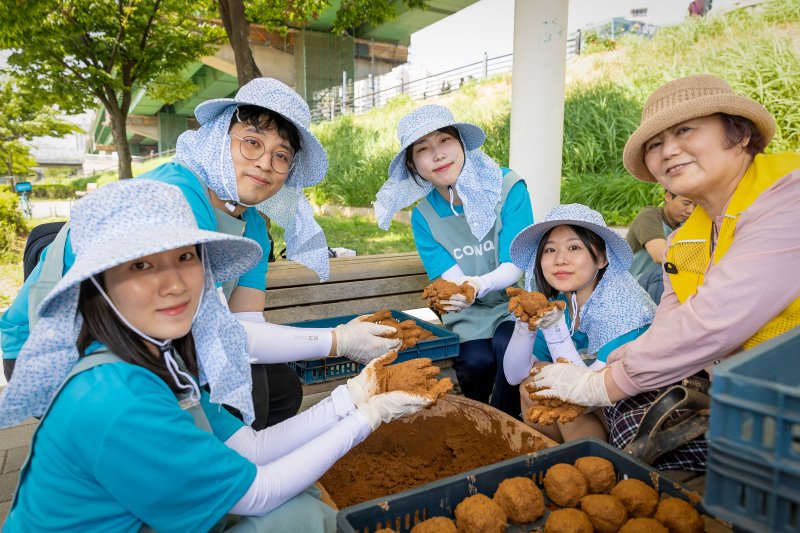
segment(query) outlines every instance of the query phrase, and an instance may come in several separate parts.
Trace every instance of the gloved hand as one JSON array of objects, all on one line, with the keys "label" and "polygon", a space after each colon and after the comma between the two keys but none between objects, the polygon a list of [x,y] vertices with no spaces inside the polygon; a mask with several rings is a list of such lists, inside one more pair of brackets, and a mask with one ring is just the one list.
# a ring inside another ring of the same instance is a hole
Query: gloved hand
[{"label": "gloved hand", "polygon": [[475,293],[474,298],[470,302],[464,294],[455,294],[449,299],[440,301],[439,306],[445,311],[457,313],[471,306],[479,296],[481,286],[481,282],[478,277],[470,276],[460,276],[449,280],[447,280],[458,285],[465,283],[469,284],[474,289]]},{"label": "gloved hand", "polygon": [[476,276],[463,276],[452,280],[450,280],[459,285],[466,283],[473,287],[475,291],[475,298],[478,298],[482,296],[481,291],[484,287],[481,278]]},{"label": "gloved hand", "polygon": [[[553,311],[546,313],[539,322],[541,330],[547,343],[551,358],[555,361],[559,358],[563,358],[568,360],[572,363],[585,367],[586,366],[574,345],[567,326],[563,310],[553,314]],[[545,321],[550,323],[546,326],[541,325]]]},{"label": "gloved hand", "polygon": [[372,359],[358,375],[352,378],[347,381],[347,387],[354,404],[358,406],[367,402],[376,392],[378,388],[377,380],[378,370],[392,363],[397,357],[396,352],[390,352]]},{"label": "gloved hand", "polygon": [[612,406],[604,382],[604,372],[595,372],[582,365],[566,364],[552,364],[541,368],[534,367],[531,372],[533,376],[533,385],[538,388],[537,395],[544,398],[557,398],[573,404],[587,406]]},{"label": "gloved hand", "polygon": [[381,337],[380,334],[390,334],[397,331],[394,327],[361,321],[359,316],[347,323],[335,327],[336,339],[336,355],[345,357],[362,364],[366,364],[375,358],[388,352],[399,349],[403,340]]},{"label": "gloved hand", "polygon": [[461,294],[454,294],[450,299],[444,300],[440,300],[439,307],[445,311],[457,313],[471,306],[473,303],[468,301],[465,295]]},{"label": "gloved hand", "polygon": [[557,306],[552,309],[544,313],[542,317],[535,321],[536,328],[542,329],[549,328],[562,321],[564,321],[564,325],[566,330],[566,324],[564,316],[564,310]]},{"label": "gloved hand", "polygon": [[399,391],[395,391],[373,396],[365,403],[358,405],[358,410],[365,415],[374,431],[383,422],[390,422],[397,419],[414,414],[433,403],[433,399],[415,395]]}]

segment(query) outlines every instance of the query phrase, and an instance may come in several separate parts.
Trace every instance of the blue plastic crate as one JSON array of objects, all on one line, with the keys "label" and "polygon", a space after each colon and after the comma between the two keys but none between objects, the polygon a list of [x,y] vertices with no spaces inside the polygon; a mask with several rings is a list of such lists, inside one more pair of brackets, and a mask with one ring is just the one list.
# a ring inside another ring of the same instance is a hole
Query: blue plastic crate
[{"label": "blue plastic crate", "polygon": [[[589,456],[603,457],[613,463],[619,480],[626,478],[636,478],[653,487],[658,491],[691,502],[702,514],[708,514],[699,502],[699,495],[682,485],[659,475],[656,470],[606,443],[592,439],[583,439],[463,473],[398,493],[342,509],[337,515],[337,531],[344,533],[369,533],[388,526],[400,533],[408,532],[418,522],[437,516],[454,517],[455,507],[466,497],[479,493],[492,497],[500,483],[506,478],[521,476],[531,477],[541,489],[545,472],[553,465],[559,463],[572,463],[580,457]],[[545,515],[538,520],[529,524],[508,526],[506,532],[541,531],[552,506],[545,495]]]},{"label": "blue plastic crate", "polygon": [[[411,347],[398,353],[397,362],[423,357],[430,358],[434,361],[457,356],[459,352],[459,336],[446,329],[409,315],[401,311],[391,310],[392,317],[401,322],[412,318],[419,326],[432,332],[437,338],[424,340]],[[330,357],[330,358],[306,361],[289,362],[289,366],[295,370],[303,383],[308,384],[323,382],[357,374],[364,367],[345,357]],[[331,328],[350,321],[358,315],[349,315],[337,317],[292,323],[287,325],[299,327],[324,328]]]},{"label": "blue plastic crate", "polygon": [[706,488],[704,500],[707,508],[732,524],[752,531],[787,532],[800,532],[800,328],[795,328],[785,334],[729,359],[714,367],[711,393],[712,401],[708,435],[710,442]]}]

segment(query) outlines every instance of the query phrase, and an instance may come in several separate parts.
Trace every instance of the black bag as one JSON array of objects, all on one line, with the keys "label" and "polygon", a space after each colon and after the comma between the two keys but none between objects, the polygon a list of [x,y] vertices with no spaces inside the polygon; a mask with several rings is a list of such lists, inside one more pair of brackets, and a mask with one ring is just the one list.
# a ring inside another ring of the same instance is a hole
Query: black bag
[{"label": "black bag", "polygon": [[43,250],[54,240],[59,232],[66,222],[51,222],[36,226],[31,232],[27,238],[23,253],[23,260],[24,280],[26,280],[38,263]]}]

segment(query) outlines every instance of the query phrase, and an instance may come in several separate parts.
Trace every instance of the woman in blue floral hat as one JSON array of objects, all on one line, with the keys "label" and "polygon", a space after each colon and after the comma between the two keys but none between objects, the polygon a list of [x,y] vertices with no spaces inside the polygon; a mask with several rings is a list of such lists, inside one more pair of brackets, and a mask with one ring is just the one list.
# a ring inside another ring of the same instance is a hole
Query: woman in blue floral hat
[{"label": "woman in blue floral hat", "polygon": [[[535,363],[565,359],[573,364],[586,367],[585,359],[592,361],[588,368],[597,372],[604,367],[610,351],[633,340],[646,331],[653,319],[656,306],[650,297],[628,272],[632,259],[631,249],[623,237],[607,226],[601,214],[581,204],[568,204],[554,207],[544,220],[521,231],[511,244],[511,256],[514,263],[525,272],[526,289],[542,292],[549,300],[559,300],[565,303],[564,308],[556,308],[541,319],[536,331],[531,331],[527,322],[517,321],[504,361],[506,377],[511,384],[519,384],[524,415],[535,403],[530,398],[526,386],[532,379],[530,372]],[[581,415],[570,423],[534,424],[535,428],[558,442],[563,442],[585,437],[594,437],[605,441],[607,432],[599,410]]]},{"label": "woman in blue floral hat", "polygon": [[249,424],[254,417],[246,333],[217,295],[216,282],[236,278],[251,269],[261,256],[261,248],[250,239],[197,229],[194,215],[178,188],[152,180],[137,179],[108,184],[75,205],[71,221],[75,263],[40,304],[37,324],[20,353],[13,376],[0,397],[0,427],[9,427],[33,415],[42,417],[32,441],[30,456],[21,470],[19,487],[4,527],[4,532],[31,531],[88,532],[157,530],[163,532],[223,530],[227,513],[245,516],[236,527],[248,531],[334,531],[335,511],[318,500],[309,488],[338,459],[381,424],[418,411],[431,403],[430,399],[401,392],[375,394],[375,368],[386,361],[378,357],[360,375],[334,390],[329,398],[287,421],[256,433],[219,406],[233,406]]},{"label": "woman in blue floral hat", "polygon": [[486,134],[477,125],[456,121],[447,107],[426,104],[400,120],[397,132],[401,147],[389,166],[389,178],[377,194],[374,207],[379,226],[387,230],[392,217],[399,210],[421,200],[412,213],[412,227],[418,252],[430,280],[440,278],[460,284],[466,282],[475,287],[476,297],[473,303],[457,296],[443,304],[448,313],[441,316],[445,326],[460,337],[460,352],[453,365],[461,388],[466,397],[488,403],[513,416],[520,416],[517,390],[506,382],[502,369],[502,358],[513,329],[505,288],[519,281],[522,271],[511,262],[508,247],[518,231],[534,221],[530,199],[524,180],[510,169],[501,167],[481,150]]}]

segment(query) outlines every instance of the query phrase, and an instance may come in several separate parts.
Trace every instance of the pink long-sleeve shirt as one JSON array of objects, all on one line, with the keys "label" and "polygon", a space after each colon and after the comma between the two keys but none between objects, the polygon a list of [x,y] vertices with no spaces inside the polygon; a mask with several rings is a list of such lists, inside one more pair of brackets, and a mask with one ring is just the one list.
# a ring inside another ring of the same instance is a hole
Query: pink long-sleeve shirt
[{"label": "pink long-sleeve shirt", "polygon": [[[738,219],[734,241],[720,262],[708,267],[704,282],[694,295],[681,304],[672,288],[668,274],[664,276],[664,293],[651,327],[637,339],[613,351],[608,360],[614,381],[629,396],[675,383],[740,350],[743,343],[800,295],[800,168],[781,178],[761,194]],[[716,217],[715,230],[719,230],[723,217]],[[673,233],[667,240],[667,249],[672,241]]]}]

